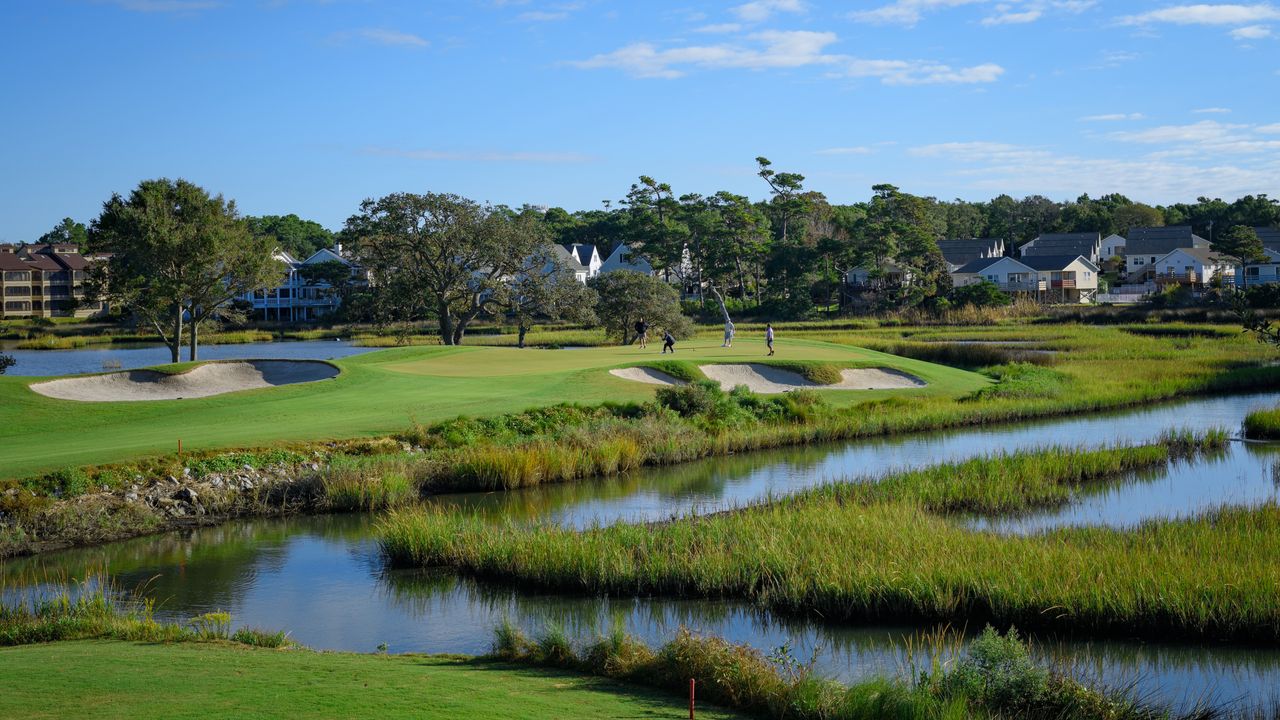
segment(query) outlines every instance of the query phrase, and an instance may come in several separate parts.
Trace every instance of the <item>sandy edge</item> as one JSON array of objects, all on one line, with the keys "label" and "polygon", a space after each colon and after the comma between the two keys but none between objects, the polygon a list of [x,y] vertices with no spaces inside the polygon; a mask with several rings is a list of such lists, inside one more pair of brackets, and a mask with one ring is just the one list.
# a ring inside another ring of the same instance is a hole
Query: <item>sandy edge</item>
[{"label": "sandy edge", "polygon": [[643,367],[612,368],[609,373],[614,376],[628,380],[649,384],[668,386],[686,384],[684,381],[652,368]]},{"label": "sandy edge", "polygon": [[856,390],[901,389],[925,387],[926,383],[918,378],[900,371],[884,368],[842,369],[842,381],[837,384],[826,385],[815,383],[794,372],[763,364],[716,364],[699,366],[701,370],[709,379],[719,382],[722,387],[728,389],[742,384],[755,393],[770,394],[781,393],[799,389]]},{"label": "sandy edge", "polygon": [[202,398],[238,391],[312,382],[333,378],[339,374],[338,367],[326,362],[311,360],[238,360],[207,362],[180,373],[168,374],[146,369],[130,370],[114,373],[65,378],[35,383],[29,386],[34,392],[51,398],[83,402],[129,402]]}]

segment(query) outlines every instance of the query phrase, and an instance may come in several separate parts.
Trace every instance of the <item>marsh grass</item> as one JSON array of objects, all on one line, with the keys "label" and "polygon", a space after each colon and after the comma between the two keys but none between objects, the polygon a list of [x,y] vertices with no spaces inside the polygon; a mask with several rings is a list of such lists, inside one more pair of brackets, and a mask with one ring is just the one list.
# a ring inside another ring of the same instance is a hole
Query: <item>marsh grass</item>
[{"label": "marsh grass", "polygon": [[1013,629],[1004,635],[989,628],[966,648],[950,648],[952,660],[900,678],[873,678],[845,686],[816,673],[813,662],[797,662],[786,645],[767,655],[757,649],[681,628],[670,641],[654,649],[616,628],[592,641],[574,642],[554,626],[533,639],[506,620],[496,630],[492,656],[504,661],[564,668],[664,690],[678,696],[687,696],[690,680],[695,681],[697,700],[734,708],[759,717],[802,720],[881,720],[886,719],[939,720],[1004,717],[1073,719],[1078,718],[1108,718],[1118,720],[1179,717],[1162,708],[1137,702],[1123,695],[1092,690],[1073,679],[1041,667],[1032,661],[1028,647]]},{"label": "marsh grass", "polygon": [[1280,407],[1262,410],[1257,410],[1247,414],[1243,424],[1243,428],[1245,436],[1252,439],[1269,440],[1280,440]]},{"label": "marsh grass", "polygon": [[815,615],[834,621],[986,622],[1077,634],[1280,641],[1280,609],[1272,600],[1280,559],[1280,506],[1212,510],[1194,518],[1148,522],[1131,529],[1067,528],[1030,536],[1006,536],[971,529],[951,517],[955,513],[1008,512],[1060,504],[1085,485],[1183,457],[1190,447],[1209,452],[1222,446],[1223,433],[1193,439],[1179,438],[1147,446],[1085,451],[1052,449],[952,463],[870,481],[834,483],[732,512],[650,525],[619,524],[581,531],[516,523],[494,524],[467,513],[435,508],[395,511],[377,529],[384,554],[396,565],[451,567],[469,573],[561,591],[596,593],[741,598],[778,612]]}]

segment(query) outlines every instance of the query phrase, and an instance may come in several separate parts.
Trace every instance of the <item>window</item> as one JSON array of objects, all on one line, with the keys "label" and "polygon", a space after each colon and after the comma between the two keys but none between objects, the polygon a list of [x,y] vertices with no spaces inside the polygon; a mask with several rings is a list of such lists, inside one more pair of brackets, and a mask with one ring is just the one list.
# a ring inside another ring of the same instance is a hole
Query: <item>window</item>
[{"label": "window", "polygon": [[7,287],[4,294],[7,296],[30,296],[30,288],[26,287]]},{"label": "window", "polygon": [[1251,266],[1246,268],[1245,272],[1246,276],[1255,277],[1259,276],[1259,268],[1255,266]]},{"label": "window", "polygon": [[1155,264],[1157,260],[1157,258],[1153,256],[1150,261],[1153,264]]},{"label": "window", "polygon": [[1144,264],[1144,260],[1143,259],[1139,257],[1135,257],[1134,260],[1136,266],[1140,266]]},{"label": "window", "polygon": [[5,311],[25,311],[30,310],[30,303],[26,302],[9,301],[5,303]]}]

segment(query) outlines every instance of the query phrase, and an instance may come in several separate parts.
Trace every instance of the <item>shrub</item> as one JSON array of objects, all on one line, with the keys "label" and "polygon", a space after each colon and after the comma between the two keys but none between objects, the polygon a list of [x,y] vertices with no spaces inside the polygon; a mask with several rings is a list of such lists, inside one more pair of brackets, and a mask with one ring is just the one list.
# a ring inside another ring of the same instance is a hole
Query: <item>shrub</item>
[{"label": "shrub", "polygon": [[238,630],[231,635],[231,640],[247,645],[265,648],[281,648],[287,644],[287,631],[268,631],[256,628],[245,627]]},{"label": "shrub", "polygon": [[1248,413],[1244,421],[1244,433],[1246,437],[1254,439],[1276,440],[1280,438],[1280,407],[1263,410],[1259,410]]},{"label": "shrub", "polygon": [[686,418],[704,415],[713,409],[719,399],[725,394],[716,383],[709,381],[700,381],[682,386],[670,386],[658,388],[656,400],[659,406],[667,408]]},{"label": "shrub", "polygon": [[996,380],[997,384],[977,391],[966,397],[966,400],[1005,398],[1023,399],[1028,398],[1052,398],[1061,394],[1069,382],[1068,376],[1055,370],[1026,363],[1012,363],[986,369],[983,373]]},{"label": "shrub", "polygon": [[1032,659],[1027,645],[1020,638],[1015,627],[1003,635],[988,625],[981,635],[971,643],[964,658],[950,671],[945,673],[938,682],[939,690],[946,696],[966,699],[971,703],[1002,710],[1011,710],[1035,705],[1046,696],[1050,677],[1048,671],[1036,665]]},{"label": "shrub", "polygon": [[224,640],[230,638],[231,615],[224,611],[217,611],[202,614],[192,618],[188,622],[197,637],[202,640]]}]

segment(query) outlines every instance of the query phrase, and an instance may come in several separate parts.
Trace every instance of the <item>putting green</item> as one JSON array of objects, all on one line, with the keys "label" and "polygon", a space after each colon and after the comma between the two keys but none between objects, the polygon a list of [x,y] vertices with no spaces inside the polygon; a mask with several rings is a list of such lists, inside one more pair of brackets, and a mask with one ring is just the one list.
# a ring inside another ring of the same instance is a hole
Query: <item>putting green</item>
[{"label": "putting green", "polygon": [[[282,441],[320,440],[378,435],[398,431],[415,422],[426,423],[463,415],[493,415],[556,403],[643,400],[652,397],[655,387],[609,375],[608,369],[662,359],[657,343],[647,348],[611,347],[553,350],[494,347],[418,347],[383,350],[335,361],[343,372],[332,381],[231,393],[202,399],[89,404],[43,397],[28,388],[35,378],[0,377],[0,477],[15,477],[62,467],[119,461],[144,455],[173,452],[181,438],[184,448],[259,447]],[[893,368],[927,381],[925,388],[869,391],[827,391],[830,402],[848,404],[902,393],[957,396],[983,386],[990,381],[975,373],[845,345],[797,340],[779,344],[779,360],[823,361]],[[757,361],[763,358],[762,343],[722,348],[713,339],[680,342],[675,358],[700,363]]]}]

